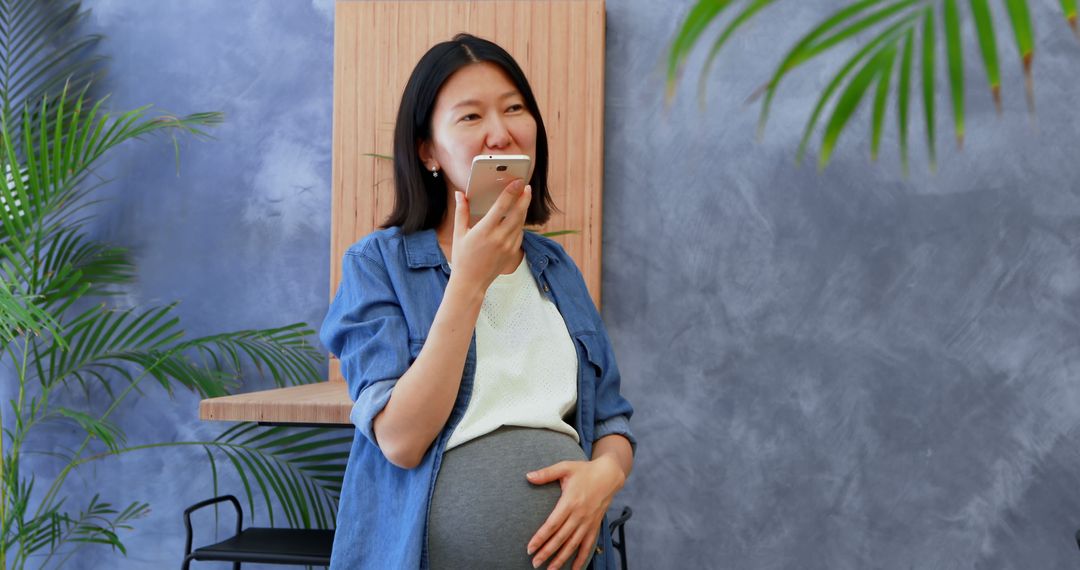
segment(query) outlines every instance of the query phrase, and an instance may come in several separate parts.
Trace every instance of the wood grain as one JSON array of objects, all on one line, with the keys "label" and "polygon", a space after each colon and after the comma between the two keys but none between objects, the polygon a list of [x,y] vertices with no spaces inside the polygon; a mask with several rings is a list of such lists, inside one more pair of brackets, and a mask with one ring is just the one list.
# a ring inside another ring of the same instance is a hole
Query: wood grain
[{"label": "wood grain", "polygon": [[345,382],[319,382],[311,384],[208,399],[200,402],[199,412],[201,420],[236,421],[247,421],[287,423],[350,424],[351,402]]}]

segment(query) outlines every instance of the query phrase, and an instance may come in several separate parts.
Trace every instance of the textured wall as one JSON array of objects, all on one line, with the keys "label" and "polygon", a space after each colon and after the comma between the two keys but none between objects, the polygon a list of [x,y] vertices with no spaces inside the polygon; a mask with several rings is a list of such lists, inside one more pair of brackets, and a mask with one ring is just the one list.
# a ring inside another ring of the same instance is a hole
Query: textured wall
[{"label": "textured wall", "polygon": [[[1080,524],[1080,455],[1074,437],[1080,437],[1080,261],[1075,253],[1080,239],[1080,110],[1080,46],[1050,3],[1032,3],[1041,40],[1035,62],[1038,121],[1026,116],[1010,35],[1001,31],[1006,111],[999,119],[983,89],[971,91],[966,148],[958,154],[944,129],[939,173],[927,174],[922,130],[915,127],[911,178],[900,176],[892,116],[879,165],[869,164],[865,121],[859,118],[841,140],[834,163],[822,174],[792,161],[803,123],[841,53],[798,72],[783,86],[763,142],[753,141],[757,107],[743,104],[806,25],[844,1],[785,1],[738,36],[709,79],[709,105],[700,111],[692,95],[702,54],[689,63],[689,80],[670,109],[664,109],[661,54],[691,2],[608,1],[604,311],[624,374],[624,392],[638,408],[633,422],[641,444],[634,474],[619,500],[636,508],[628,535],[634,568],[1064,568],[1080,562],[1071,534]],[[107,174],[115,178],[99,227],[104,236],[135,249],[141,280],[128,303],[183,301],[179,309],[191,334],[304,321],[317,326],[327,303],[332,21],[331,2],[134,2],[97,0],[90,26],[108,34],[114,109],[150,103],[176,113],[223,109],[228,117],[214,141],[184,143],[180,178],[164,140],[132,145],[112,158]],[[207,467],[199,453],[178,451],[123,458],[82,473],[107,498],[149,499],[155,512],[127,535],[132,554],[119,566],[106,551],[90,549],[77,567],[162,567],[177,564],[182,547],[181,508],[209,495]],[[124,414],[124,425],[147,441],[212,436],[220,427],[197,422],[195,398],[155,396]],[[942,94],[943,126],[951,119]]]}]

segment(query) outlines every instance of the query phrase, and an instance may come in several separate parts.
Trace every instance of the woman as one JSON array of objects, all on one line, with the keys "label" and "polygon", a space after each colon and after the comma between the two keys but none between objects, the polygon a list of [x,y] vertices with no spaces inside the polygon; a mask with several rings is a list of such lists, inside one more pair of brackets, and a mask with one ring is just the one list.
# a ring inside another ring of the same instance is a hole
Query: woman
[{"label": "woman", "polygon": [[[403,93],[394,139],[395,207],[386,224],[350,248],[344,256],[341,284],[319,334],[325,346],[338,356],[354,403],[351,419],[357,428],[341,492],[332,569],[380,568],[556,568],[615,568],[604,512],[631,471],[635,441],[627,425],[633,409],[619,393],[619,375],[606,331],[574,262],[557,243],[524,230],[524,226],[545,223],[554,207],[547,188],[547,136],[533,93],[521,69],[505,50],[486,40],[463,34],[431,48],[418,62]],[[533,158],[529,180],[510,183],[482,219],[471,219],[464,192],[473,157],[482,154],[526,154]]]}]

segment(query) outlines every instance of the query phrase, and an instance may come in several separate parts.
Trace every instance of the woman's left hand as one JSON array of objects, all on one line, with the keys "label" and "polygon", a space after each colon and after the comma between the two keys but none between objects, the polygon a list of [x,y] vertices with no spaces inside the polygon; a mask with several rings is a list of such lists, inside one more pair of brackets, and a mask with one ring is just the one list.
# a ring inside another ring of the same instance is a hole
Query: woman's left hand
[{"label": "woman's left hand", "polygon": [[625,482],[626,476],[615,460],[608,456],[602,456],[590,461],[564,461],[527,474],[528,482],[539,485],[559,480],[562,491],[561,496],[552,513],[526,546],[530,556],[534,554],[533,563],[534,569],[554,555],[549,568],[554,569],[560,568],[576,552],[573,570],[583,568],[595,543],[599,527],[612,499]]}]

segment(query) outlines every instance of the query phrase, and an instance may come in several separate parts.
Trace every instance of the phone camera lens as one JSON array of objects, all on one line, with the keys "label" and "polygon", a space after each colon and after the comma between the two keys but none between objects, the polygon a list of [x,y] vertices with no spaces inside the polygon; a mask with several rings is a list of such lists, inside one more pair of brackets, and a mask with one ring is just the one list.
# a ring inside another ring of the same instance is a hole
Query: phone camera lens
[{"label": "phone camera lens", "polygon": [[505,165],[500,165],[495,169],[499,172],[503,172],[506,171],[508,167]]}]

